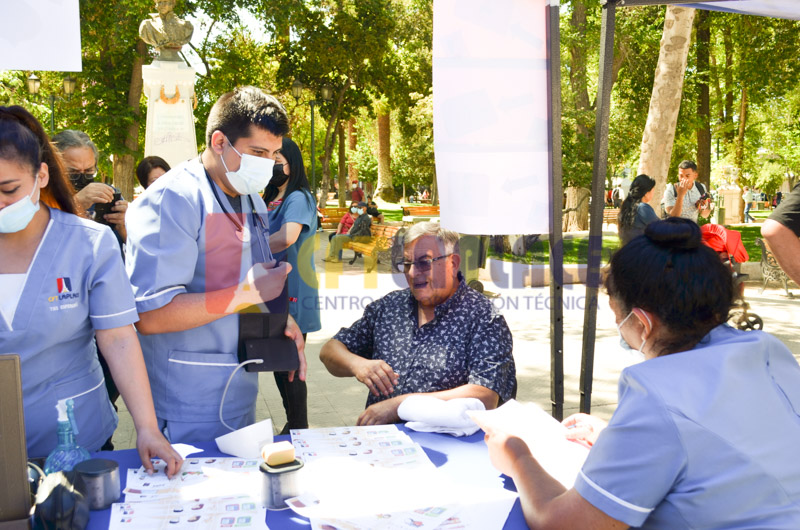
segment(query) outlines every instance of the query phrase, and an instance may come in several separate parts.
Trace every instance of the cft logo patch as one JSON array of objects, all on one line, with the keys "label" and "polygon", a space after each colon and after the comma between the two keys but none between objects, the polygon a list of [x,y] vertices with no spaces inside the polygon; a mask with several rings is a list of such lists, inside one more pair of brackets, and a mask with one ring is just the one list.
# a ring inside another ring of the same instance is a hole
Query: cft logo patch
[{"label": "cft logo patch", "polygon": [[61,278],[57,278],[57,289],[59,294],[67,293],[71,293],[72,291],[70,278],[66,277]]},{"label": "cft logo patch", "polygon": [[[78,300],[80,297],[80,292],[74,292],[70,277],[61,277],[56,279],[57,294],[48,297],[48,302],[54,305],[49,306],[50,311],[56,311],[77,308],[79,304]],[[56,302],[61,302],[60,304],[56,304]]]}]

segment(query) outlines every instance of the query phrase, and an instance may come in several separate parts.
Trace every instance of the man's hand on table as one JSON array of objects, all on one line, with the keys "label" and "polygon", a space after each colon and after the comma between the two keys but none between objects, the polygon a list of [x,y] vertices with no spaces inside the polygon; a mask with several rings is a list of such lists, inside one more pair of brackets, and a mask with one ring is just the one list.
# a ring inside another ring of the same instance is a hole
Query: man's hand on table
[{"label": "man's hand on table", "polygon": [[157,457],[165,461],[166,465],[165,473],[170,478],[179,472],[183,461],[180,455],[173,449],[171,445],[157,428],[143,428],[137,430],[137,438],[136,443],[138,452],[142,463],[145,469],[148,473],[152,473],[154,468],[151,459]]},{"label": "man's hand on table", "polygon": [[357,421],[357,426],[368,425],[380,425],[391,424],[401,422],[397,413],[397,409],[402,401],[402,396],[397,397],[381,401],[370,406],[360,415]]},{"label": "man's hand on table", "polygon": [[394,392],[394,386],[399,385],[399,376],[385,361],[365,359],[359,358],[358,364],[353,370],[353,374],[359,382],[363,383],[375,397],[388,396]]}]

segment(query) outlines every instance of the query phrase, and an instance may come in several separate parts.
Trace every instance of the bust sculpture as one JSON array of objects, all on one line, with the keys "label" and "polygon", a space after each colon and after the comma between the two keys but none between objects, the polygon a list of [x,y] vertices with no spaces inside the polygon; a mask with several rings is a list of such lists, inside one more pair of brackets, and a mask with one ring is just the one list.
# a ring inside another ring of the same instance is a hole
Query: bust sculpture
[{"label": "bust sculpture", "polygon": [[144,42],[156,48],[159,53],[158,60],[165,61],[180,61],[178,54],[184,44],[190,41],[194,29],[190,22],[181,19],[173,12],[176,0],[156,0],[155,5],[157,13],[151,13],[149,18],[142,21],[139,28],[139,34]]}]

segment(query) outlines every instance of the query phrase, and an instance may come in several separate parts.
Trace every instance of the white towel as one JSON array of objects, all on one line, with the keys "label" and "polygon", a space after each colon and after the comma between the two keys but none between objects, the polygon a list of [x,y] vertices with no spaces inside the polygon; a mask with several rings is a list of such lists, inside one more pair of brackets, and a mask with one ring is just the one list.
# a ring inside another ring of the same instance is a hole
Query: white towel
[{"label": "white towel", "polygon": [[454,436],[467,436],[476,433],[480,428],[467,414],[467,410],[486,410],[483,402],[475,398],[459,398],[444,400],[429,396],[409,396],[398,406],[398,414],[401,419],[407,421],[406,426],[413,430],[423,432],[433,432],[450,434]]}]

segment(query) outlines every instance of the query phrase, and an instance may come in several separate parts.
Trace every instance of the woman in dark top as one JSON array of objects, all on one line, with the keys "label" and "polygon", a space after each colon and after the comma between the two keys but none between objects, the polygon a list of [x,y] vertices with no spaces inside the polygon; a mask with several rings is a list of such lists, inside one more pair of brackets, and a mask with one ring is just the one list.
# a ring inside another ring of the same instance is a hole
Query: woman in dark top
[{"label": "woman in dark top", "polygon": [[649,203],[652,199],[654,192],[655,180],[646,175],[642,174],[636,177],[631,185],[629,192],[621,206],[618,218],[619,236],[623,246],[636,237],[643,234],[645,227],[650,223],[660,219]]}]

